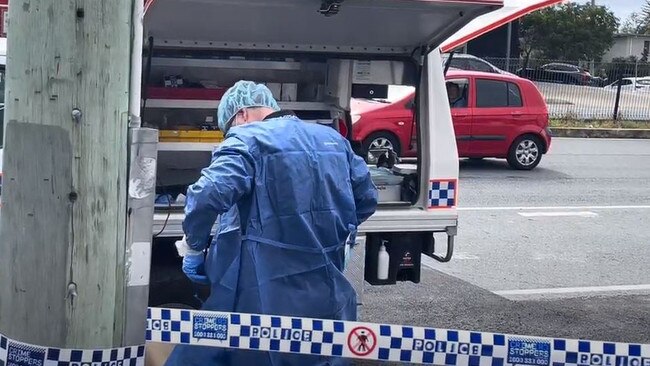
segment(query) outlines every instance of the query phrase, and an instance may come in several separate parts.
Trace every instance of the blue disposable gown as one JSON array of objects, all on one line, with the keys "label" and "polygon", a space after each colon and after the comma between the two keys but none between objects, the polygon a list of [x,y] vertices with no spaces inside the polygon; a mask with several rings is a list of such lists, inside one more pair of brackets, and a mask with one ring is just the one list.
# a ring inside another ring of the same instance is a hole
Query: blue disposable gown
[{"label": "blue disposable gown", "polygon": [[[200,179],[188,190],[184,228],[190,246],[197,251],[205,248],[217,216],[221,214],[218,231],[206,259],[206,271],[211,283],[211,295],[203,306],[206,310],[346,320],[356,320],[356,293],[342,273],[345,254],[344,245],[349,234],[374,213],[377,203],[377,192],[364,161],[353,153],[348,142],[337,132],[331,128],[303,122],[292,116],[272,119],[231,129],[222,145],[214,153],[211,165],[203,171]],[[166,365],[257,365],[347,365],[343,359],[328,359],[310,356],[178,346],[172,354]]]}]

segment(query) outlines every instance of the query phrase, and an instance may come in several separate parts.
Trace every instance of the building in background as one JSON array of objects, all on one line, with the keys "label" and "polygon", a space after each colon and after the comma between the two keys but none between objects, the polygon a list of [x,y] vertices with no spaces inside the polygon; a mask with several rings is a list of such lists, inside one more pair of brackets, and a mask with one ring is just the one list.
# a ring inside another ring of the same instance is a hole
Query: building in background
[{"label": "building in background", "polygon": [[603,61],[610,62],[616,58],[627,58],[634,55],[637,59],[641,59],[644,55],[650,53],[650,35],[628,34],[617,34],[614,39],[614,43],[608,52],[603,57]]},{"label": "building in background", "polygon": [[[469,42],[466,47],[466,52],[475,56],[483,58],[505,58],[509,56],[512,58],[519,58],[520,54],[520,47],[519,36],[520,22],[517,20],[504,25],[477,38]],[[509,24],[511,26],[510,39],[508,43],[508,30]],[[510,52],[507,51],[510,46]]]}]

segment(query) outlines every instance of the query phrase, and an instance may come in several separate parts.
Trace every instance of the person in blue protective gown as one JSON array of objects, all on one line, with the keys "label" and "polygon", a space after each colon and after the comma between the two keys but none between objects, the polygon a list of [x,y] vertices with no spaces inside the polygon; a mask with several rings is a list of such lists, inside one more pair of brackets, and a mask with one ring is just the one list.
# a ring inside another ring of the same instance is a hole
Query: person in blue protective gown
[{"label": "person in blue protective gown", "polygon": [[[204,169],[199,180],[188,189],[183,227],[186,237],[177,245],[183,258],[183,270],[192,281],[211,285],[211,293],[204,305],[205,310],[356,321],[356,293],[343,274],[346,258],[346,241],[355,235],[357,227],[375,212],[378,196],[365,161],[354,154],[348,141],[332,128],[301,121],[293,113],[281,111],[267,86],[241,80],[225,93],[218,108],[218,125],[226,133],[224,142],[214,151],[210,166]],[[300,355],[178,345],[165,365],[256,365],[345,365],[345,360]],[[205,258],[203,252],[209,243],[212,227],[220,214],[218,230]]]}]

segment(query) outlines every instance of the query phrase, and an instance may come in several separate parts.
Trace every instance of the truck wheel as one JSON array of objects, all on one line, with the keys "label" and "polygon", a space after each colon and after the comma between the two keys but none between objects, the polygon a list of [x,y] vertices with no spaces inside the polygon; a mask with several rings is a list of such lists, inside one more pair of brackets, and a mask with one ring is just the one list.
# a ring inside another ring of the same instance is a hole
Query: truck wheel
[{"label": "truck wheel", "polygon": [[377,132],[372,134],[364,140],[364,151],[369,152],[370,150],[385,149],[391,149],[399,156],[401,156],[401,149],[398,138],[394,134],[387,132]]},{"label": "truck wheel", "polygon": [[525,135],[517,138],[510,147],[507,159],[508,162],[511,167],[518,170],[533,170],[541,161],[543,153],[543,145],[538,137],[531,135]]}]

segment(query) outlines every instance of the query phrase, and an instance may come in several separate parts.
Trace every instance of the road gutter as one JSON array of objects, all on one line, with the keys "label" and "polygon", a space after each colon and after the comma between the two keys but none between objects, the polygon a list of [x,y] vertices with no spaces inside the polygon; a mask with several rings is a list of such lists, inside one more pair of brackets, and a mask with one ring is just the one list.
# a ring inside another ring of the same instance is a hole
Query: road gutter
[{"label": "road gutter", "polygon": [[602,128],[589,128],[567,127],[552,127],[551,129],[553,137],[587,138],[614,138],[637,139],[650,139],[650,129],[624,129]]}]

